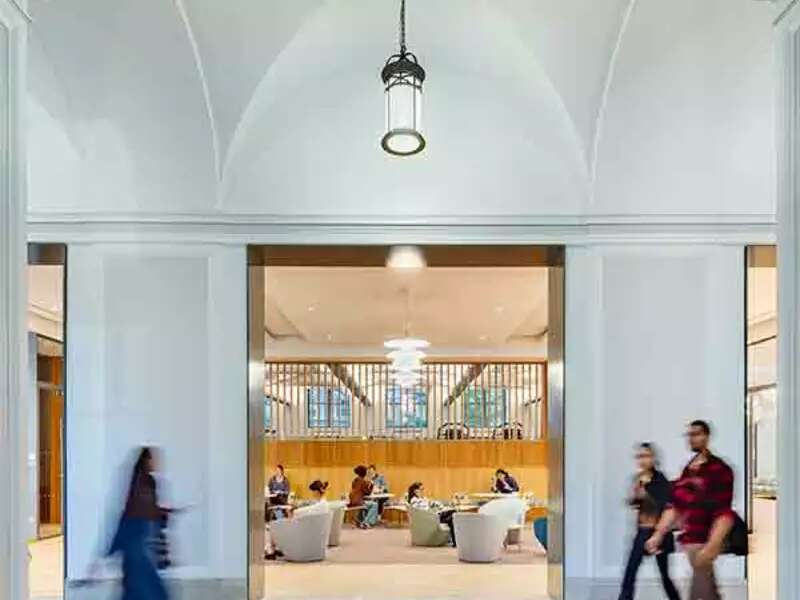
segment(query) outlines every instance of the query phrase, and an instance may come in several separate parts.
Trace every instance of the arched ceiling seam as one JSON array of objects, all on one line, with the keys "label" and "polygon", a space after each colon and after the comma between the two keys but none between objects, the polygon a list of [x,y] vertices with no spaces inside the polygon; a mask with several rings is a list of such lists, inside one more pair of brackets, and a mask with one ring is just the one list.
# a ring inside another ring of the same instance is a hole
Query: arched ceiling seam
[{"label": "arched ceiling seam", "polygon": [[[262,75],[236,123],[231,140],[226,149],[221,168],[220,188],[221,204],[225,195],[225,178],[232,161],[247,129],[248,121],[253,110],[261,95],[262,88],[266,85],[271,70],[291,48],[293,40],[302,32],[304,26],[311,21],[330,4],[330,0],[327,0],[306,18],[303,26],[299,27],[292,37],[264,70]],[[573,148],[586,182],[583,190],[586,195],[590,194],[591,179],[590,164],[586,146],[580,134],[574,116],[567,106],[561,91],[556,85],[547,69],[540,62],[536,61],[557,104],[560,112],[566,119]]]},{"label": "arched ceiling seam", "polygon": [[[280,51],[274,58],[270,64],[266,66],[262,74],[252,92],[233,129],[233,133],[227,146],[224,159],[221,162],[220,185],[220,189],[224,189],[224,185],[222,185],[232,157],[236,154],[237,148],[241,141],[242,131],[246,123],[255,103],[271,69],[280,59],[283,55],[292,45],[292,43],[303,29],[303,25],[300,25],[289,40],[283,45]],[[316,8],[313,13],[304,19],[304,24],[312,20],[329,2],[325,2],[324,4]],[[223,193],[221,191],[219,202],[221,207]]]},{"label": "arched ceiling seam", "polygon": [[[78,105],[71,94],[70,89],[60,72],[54,67],[55,63],[52,59],[49,50],[42,40],[31,38],[28,43],[31,44],[36,43],[39,51],[44,56],[46,63],[50,69],[50,74],[57,83],[58,89],[63,95],[66,110],[70,115],[75,113],[74,106]],[[65,120],[59,120],[53,117],[62,126],[64,134],[71,143],[79,156],[85,157],[86,152],[79,135],[75,132],[75,127]],[[49,110],[44,98],[33,94],[32,97],[42,110],[53,116],[53,112]]]},{"label": "arched ceiling seam", "polygon": [[617,64],[623,41],[629,25],[638,0],[629,0],[628,4],[623,13],[614,47],[610,55],[603,89],[596,118],[590,156],[590,185],[589,196],[590,204],[594,204],[598,161],[599,147],[603,131],[607,106],[612,84],[614,80]]},{"label": "arched ceiling seam", "polygon": [[191,49],[203,93],[209,124],[214,159],[216,187],[215,194],[215,205],[218,209],[221,204],[220,184],[222,175],[218,134],[216,124],[210,90],[198,44],[183,0],[174,0],[175,5],[185,29]]}]

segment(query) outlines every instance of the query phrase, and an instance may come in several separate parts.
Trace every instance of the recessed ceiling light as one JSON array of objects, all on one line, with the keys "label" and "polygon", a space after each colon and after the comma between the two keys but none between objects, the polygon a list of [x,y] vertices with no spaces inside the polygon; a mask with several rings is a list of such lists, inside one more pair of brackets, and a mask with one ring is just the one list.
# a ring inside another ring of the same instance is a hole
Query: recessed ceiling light
[{"label": "recessed ceiling light", "polygon": [[385,266],[392,269],[417,270],[425,268],[427,265],[424,255],[420,248],[416,246],[395,246],[390,249]]},{"label": "recessed ceiling light", "polygon": [[488,338],[488,336],[486,335],[480,335],[479,338],[480,341],[486,341]]},{"label": "recessed ceiling light", "polygon": [[307,311],[310,312],[314,312],[316,309],[317,308],[313,305],[309,305],[307,308]]}]

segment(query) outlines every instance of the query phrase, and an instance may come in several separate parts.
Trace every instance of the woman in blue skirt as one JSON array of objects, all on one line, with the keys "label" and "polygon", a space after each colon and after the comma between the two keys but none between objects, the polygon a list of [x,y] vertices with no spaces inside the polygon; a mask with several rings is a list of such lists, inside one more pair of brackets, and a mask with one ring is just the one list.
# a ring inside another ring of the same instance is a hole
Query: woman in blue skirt
[{"label": "woman in blue skirt", "polygon": [[133,470],[126,502],[119,524],[108,554],[120,554],[122,558],[122,583],[123,591],[122,600],[166,600],[168,595],[157,569],[157,558],[154,554],[154,541],[159,537],[159,531],[167,510],[160,507],[157,500],[156,481],[152,474],[155,469],[153,451],[145,446],[139,454]]}]

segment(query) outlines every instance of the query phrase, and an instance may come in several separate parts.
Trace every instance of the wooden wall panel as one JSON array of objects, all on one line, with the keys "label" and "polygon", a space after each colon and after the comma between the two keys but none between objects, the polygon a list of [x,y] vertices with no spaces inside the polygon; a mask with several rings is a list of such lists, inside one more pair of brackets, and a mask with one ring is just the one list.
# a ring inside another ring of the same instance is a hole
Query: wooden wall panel
[{"label": "wooden wall panel", "polygon": [[545,500],[547,492],[547,461],[546,441],[364,441],[352,440],[330,441],[271,441],[265,442],[265,463],[271,472],[277,464],[283,464],[294,492],[301,498],[309,497],[308,484],[315,479],[329,480],[330,498],[337,498],[349,491],[354,465],[375,463],[386,477],[393,493],[401,495],[413,481],[421,481],[425,484],[427,496],[448,500],[456,493],[488,491],[495,468],[502,467],[513,473],[520,482],[523,492],[530,492]]},{"label": "wooden wall panel", "polygon": [[38,389],[39,415],[39,515],[40,523],[49,524],[62,524],[62,442],[64,403],[63,392],[57,391],[56,386],[63,386],[63,358],[39,355],[37,359],[37,382],[51,386]]}]

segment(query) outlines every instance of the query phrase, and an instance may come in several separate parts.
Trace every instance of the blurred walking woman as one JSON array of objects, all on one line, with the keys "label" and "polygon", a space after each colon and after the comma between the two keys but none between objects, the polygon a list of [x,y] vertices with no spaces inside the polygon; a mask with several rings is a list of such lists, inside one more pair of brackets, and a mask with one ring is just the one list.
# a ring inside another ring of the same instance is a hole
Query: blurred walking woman
[{"label": "blurred walking woman", "polygon": [[[629,557],[622,584],[619,600],[634,600],[636,577],[640,565],[646,555],[645,544],[654,532],[656,526],[670,499],[671,491],[670,483],[659,469],[655,449],[651,443],[645,442],[638,445],[636,449],[636,458],[638,470],[628,501],[637,512],[637,530]],[[674,539],[672,535],[666,535],[659,552],[655,557],[664,590],[669,600],[681,600],[677,590],[670,577],[668,567],[669,556],[674,550]]]},{"label": "blurred walking woman", "polygon": [[144,446],[140,451],[133,469],[124,510],[120,520],[108,555],[120,553],[122,557],[122,583],[123,591],[122,600],[166,600],[168,596],[164,585],[158,573],[153,548],[153,541],[158,537],[161,520],[167,511],[159,506],[157,499],[156,483],[153,473],[155,469],[153,450]]}]

